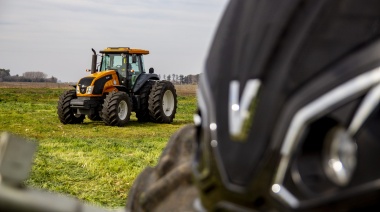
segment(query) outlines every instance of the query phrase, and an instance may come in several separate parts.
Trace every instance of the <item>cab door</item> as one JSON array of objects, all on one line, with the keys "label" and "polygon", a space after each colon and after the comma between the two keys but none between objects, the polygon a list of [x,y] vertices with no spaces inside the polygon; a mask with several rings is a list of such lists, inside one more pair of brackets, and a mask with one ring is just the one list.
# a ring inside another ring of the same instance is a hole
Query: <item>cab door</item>
[{"label": "cab door", "polygon": [[129,62],[130,62],[128,66],[128,72],[130,75],[130,88],[133,88],[134,85],[138,76],[141,74],[142,70],[141,59],[141,55],[131,54],[129,56]]}]

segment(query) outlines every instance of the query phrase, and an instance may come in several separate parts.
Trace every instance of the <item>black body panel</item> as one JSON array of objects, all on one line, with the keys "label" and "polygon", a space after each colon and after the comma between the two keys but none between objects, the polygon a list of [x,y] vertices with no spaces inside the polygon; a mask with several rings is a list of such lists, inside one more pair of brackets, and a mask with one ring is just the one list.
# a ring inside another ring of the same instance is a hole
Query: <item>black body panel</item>
[{"label": "black body panel", "polygon": [[142,73],[144,74],[140,74],[136,80],[136,81],[133,88],[133,92],[135,93],[139,91],[144,85],[146,81],[151,80],[159,80],[159,78],[157,74],[150,74]]},{"label": "black body panel", "polygon": [[102,77],[98,79],[95,81],[93,90],[92,94],[99,95],[97,94],[102,94],[103,92],[104,86],[107,81],[112,80],[112,75],[109,75]]},{"label": "black body panel", "polygon": [[71,108],[78,109],[82,109],[87,110],[101,107],[102,104],[104,100],[104,98],[100,97],[79,97],[70,101]]}]

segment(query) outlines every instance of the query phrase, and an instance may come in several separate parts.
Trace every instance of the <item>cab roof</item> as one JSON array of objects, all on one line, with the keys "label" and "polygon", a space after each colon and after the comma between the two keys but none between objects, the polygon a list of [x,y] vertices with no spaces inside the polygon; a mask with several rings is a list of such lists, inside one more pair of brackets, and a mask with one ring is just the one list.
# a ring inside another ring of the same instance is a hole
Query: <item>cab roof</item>
[{"label": "cab roof", "polygon": [[123,53],[140,54],[149,54],[149,52],[148,50],[138,49],[127,47],[108,47],[105,49],[100,51],[100,53]]}]

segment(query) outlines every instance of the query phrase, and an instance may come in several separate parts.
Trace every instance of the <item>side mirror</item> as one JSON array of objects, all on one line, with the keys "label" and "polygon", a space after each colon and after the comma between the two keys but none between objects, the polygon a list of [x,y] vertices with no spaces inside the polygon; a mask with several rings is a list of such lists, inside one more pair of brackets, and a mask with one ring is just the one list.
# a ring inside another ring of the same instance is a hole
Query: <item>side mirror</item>
[{"label": "side mirror", "polygon": [[154,73],[154,68],[152,67],[150,68],[149,69],[149,73]]}]

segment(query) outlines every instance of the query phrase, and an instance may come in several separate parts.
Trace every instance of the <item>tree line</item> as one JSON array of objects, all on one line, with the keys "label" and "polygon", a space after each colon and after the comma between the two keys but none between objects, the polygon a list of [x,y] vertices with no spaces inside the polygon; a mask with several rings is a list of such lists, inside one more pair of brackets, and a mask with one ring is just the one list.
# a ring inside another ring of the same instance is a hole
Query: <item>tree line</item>
[{"label": "tree line", "polygon": [[[53,76],[49,78],[48,79],[47,74],[43,73],[44,72],[37,71],[31,72],[33,71],[23,73],[21,76],[17,75],[11,76],[10,71],[9,69],[0,69],[0,82],[48,82],[57,83],[58,79],[57,78]],[[187,76],[180,74],[181,75],[175,74],[158,74],[158,75],[161,80],[165,80],[170,81],[175,84],[198,84],[200,74],[192,75],[187,75]]]},{"label": "tree line", "polygon": [[160,74],[158,74],[158,75],[161,80],[165,80],[170,81],[175,84],[198,84],[199,79],[200,75],[200,74],[193,75],[189,75],[185,76],[186,75],[169,74],[165,75],[167,74],[162,75],[162,78]]},{"label": "tree line", "polygon": [[38,71],[32,72],[27,72],[23,73],[20,77],[18,74],[13,76],[11,76],[10,71],[9,69],[0,69],[0,82],[51,82],[55,83],[59,80],[57,78],[53,76],[49,78],[48,79],[47,74]]}]

